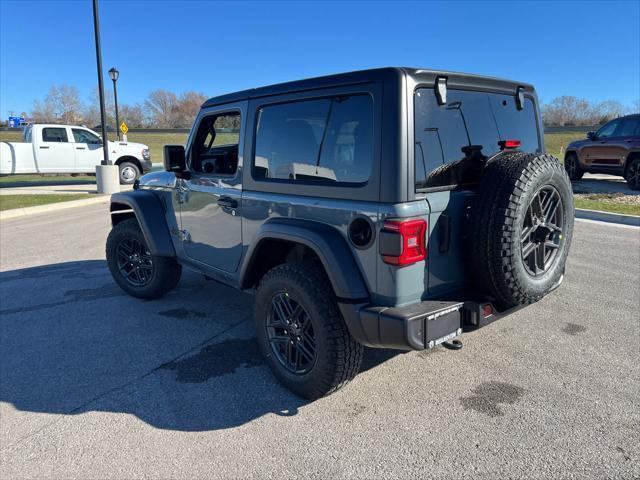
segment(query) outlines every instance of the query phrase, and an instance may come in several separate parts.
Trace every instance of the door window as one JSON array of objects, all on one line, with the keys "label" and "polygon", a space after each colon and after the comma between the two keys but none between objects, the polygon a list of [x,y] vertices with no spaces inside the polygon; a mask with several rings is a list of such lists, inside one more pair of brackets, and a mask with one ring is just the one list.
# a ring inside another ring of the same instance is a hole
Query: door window
[{"label": "door window", "polygon": [[73,136],[76,143],[97,144],[101,144],[100,138],[96,135],[86,130],[80,129],[72,129]]},{"label": "door window", "polygon": [[239,112],[226,112],[228,113],[207,116],[202,119],[199,126],[191,148],[190,159],[191,171],[217,175],[230,176],[235,175],[238,165],[239,134],[241,117]]},{"label": "door window", "polygon": [[50,127],[46,128],[43,128],[42,135],[42,142],[57,142],[61,143],[64,142],[68,142],[67,131],[66,133],[66,128],[55,128]]},{"label": "door window", "polygon": [[368,181],[371,170],[373,154],[373,102],[369,95],[353,95],[287,103],[262,107],[258,113],[254,162],[252,171],[254,178],[266,180],[319,182],[326,183],[363,183]]},{"label": "door window", "polygon": [[606,124],[597,131],[596,136],[599,139],[612,137],[616,129],[620,123],[620,119],[616,119]]}]

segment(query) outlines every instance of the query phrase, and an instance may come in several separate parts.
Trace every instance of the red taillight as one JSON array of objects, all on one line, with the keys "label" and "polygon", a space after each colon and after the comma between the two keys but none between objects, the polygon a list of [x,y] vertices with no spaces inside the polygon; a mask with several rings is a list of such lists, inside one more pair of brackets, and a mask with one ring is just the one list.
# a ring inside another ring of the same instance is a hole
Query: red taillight
[{"label": "red taillight", "polygon": [[521,142],[520,140],[510,139],[512,140],[507,140],[499,141],[498,143],[502,150],[503,149],[513,149],[517,148],[521,146]]},{"label": "red taillight", "polygon": [[381,252],[382,256],[384,262],[393,265],[406,265],[418,262],[426,258],[426,236],[427,224],[425,220],[421,219],[403,221],[395,220],[385,221],[383,230],[390,233],[397,233],[400,237],[400,250],[398,255],[390,255],[385,252]]}]

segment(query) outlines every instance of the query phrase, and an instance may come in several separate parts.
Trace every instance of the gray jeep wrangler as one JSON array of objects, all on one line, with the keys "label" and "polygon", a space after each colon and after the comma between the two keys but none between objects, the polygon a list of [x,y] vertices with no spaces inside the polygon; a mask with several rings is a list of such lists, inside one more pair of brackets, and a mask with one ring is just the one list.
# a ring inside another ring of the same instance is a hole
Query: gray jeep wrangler
[{"label": "gray jeep wrangler", "polygon": [[463,331],[478,329],[548,294],[561,284],[572,237],[574,211],[570,181],[558,160],[545,154],[539,107],[532,85],[458,73],[405,68],[385,68],[303,80],[220,96],[207,100],[198,114],[185,147],[165,146],[165,171],[143,175],[132,192],[116,194],[111,199],[112,230],[105,245],[108,264],[115,281],[129,294],[145,299],[161,297],[177,285],[183,265],[227,285],[255,294],[257,341],[276,378],[297,394],[312,399],[334,392],[357,374],[365,347],[424,350],[444,343],[453,346]]}]

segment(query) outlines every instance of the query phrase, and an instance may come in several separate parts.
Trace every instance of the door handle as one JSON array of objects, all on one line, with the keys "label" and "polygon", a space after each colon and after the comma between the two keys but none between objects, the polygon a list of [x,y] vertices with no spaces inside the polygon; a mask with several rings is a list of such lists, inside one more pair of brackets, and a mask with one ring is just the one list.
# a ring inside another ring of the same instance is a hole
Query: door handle
[{"label": "door handle", "polygon": [[38,148],[43,149],[48,149],[51,147],[47,146],[41,146]]},{"label": "door handle", "polygon": [[87,149],[84,147],[76,147],[76,149],[81,150]]},{"label": "door handle", "polygon": [[227,196],[223,196],[218,199],[218,205],[224,208],[237,208],[238,204],[237,200]]}]

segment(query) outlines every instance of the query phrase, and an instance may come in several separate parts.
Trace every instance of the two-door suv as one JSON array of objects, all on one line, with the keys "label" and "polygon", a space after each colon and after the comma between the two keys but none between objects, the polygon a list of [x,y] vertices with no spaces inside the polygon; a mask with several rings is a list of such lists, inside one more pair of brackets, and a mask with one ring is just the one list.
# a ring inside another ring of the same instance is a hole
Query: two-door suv
[{"label": "two-door suv", "polygon": [[585,173],[601,173],[621,176],[625,178],[631,190],[640,190],[640,113],[617,118],[607,123],[595,132],[588,132],[587,138],[570,143],[566,150],[564,162],[567,172],[571,180],[580,180]]},{"label": "two-door suv", "polygon": [[183,265],[225,284],[255,294],[255,318],[258,344],[276,377],[291,390],[307,398],[317,398],[336,390],[357,374],[365,346],[422,351],[447,342],[451,347],[462,332],[483,326],[546,295],[561,284],[572,237],[574,214],[570,181],[558,159],[545,155],[538,101],[533,87],[523,83],[448,72],[402,68],[384,68],[292,82],[220,96],[203,103],[185,146],[165,146],[165,171],[144,175],[131,192],[113,195],[111,202],[112,229],[106,247],[108,265],[116,282],[128,293],[139,298],[159,298],[177,285]]}]

